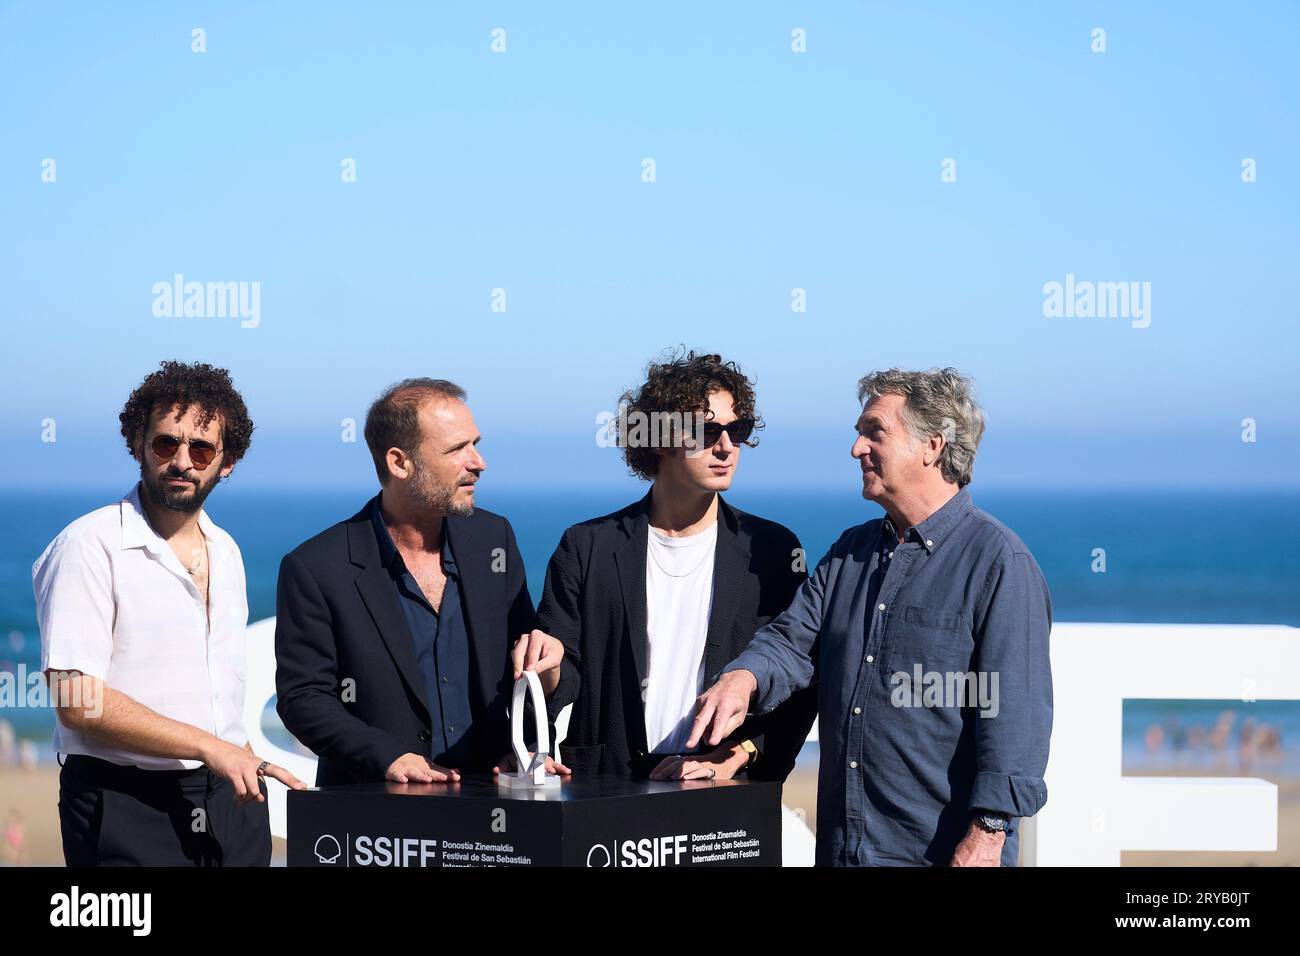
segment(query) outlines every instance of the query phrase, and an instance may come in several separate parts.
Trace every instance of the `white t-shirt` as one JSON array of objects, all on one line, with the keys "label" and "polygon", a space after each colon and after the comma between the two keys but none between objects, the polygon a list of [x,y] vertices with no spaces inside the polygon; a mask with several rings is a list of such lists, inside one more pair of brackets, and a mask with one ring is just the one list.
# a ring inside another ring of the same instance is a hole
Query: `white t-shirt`
[{"label": "white t-shirt", "polygon": [[688,536],[670,537],[649,528],[646,581],[648,646],[647,651],[647,680],[644,694],[646,734],[651,753],[677,753],[685,751],[693,720],[696,697],[703,691],[705,647],[711,607],[717,522],[704,531]]},{"label": "white t-shirt", "polygon": [[[246,681],[245,637],[248,615],[243,560],[235,541],[201,510],[197,521],[206,538],[209,568],[210,618],[201,593],[168,543],[152,528],[141,509],[139,484],[120,502],[96,510],[72,522],[53,540],[33,565],[33,580],[42,645],[42,670],[74,670],[102,679],[107,686],[162,715],[199,728],[239,747],[248,742],[242,718]],[[166,770],[198,768],[202,762],[136,754],[83,736],[55,721],[54,748],[61,753],[90,755],[119,764]]]}]

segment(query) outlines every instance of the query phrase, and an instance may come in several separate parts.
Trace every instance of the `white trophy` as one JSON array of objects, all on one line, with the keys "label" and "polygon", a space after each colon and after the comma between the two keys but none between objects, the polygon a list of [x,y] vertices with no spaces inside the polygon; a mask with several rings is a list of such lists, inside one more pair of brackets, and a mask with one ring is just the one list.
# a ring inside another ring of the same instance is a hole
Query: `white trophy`
[{"label": "white trophy", "polygon": [[[516,763],[516,771],[498,774],[498,786],[515,789],[560,787],[561,775],[546,772],[546,761],[550,753],[550,738],[545,697],[537,672],[524,671],[514,685],[511,709],[512,745]],[[531,758],[524,739],[525,692],[531,697],[536,723],[537,747]],[[558,751],[554,759],[559,760]]]}]

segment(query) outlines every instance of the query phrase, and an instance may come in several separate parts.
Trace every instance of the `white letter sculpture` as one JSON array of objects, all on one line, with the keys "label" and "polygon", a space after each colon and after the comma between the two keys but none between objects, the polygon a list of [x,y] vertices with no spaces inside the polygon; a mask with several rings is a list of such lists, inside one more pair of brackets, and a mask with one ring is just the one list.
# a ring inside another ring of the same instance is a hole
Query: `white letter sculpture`
[{"label": "white letter sculpture", "polygon": [[[560,775],[546,772],[546,761],[550,753],[550,741],[545,698],[538,675],[532,671],[524,671],[514,686],[511,710],[512,745],[516,763],[516,771],[497,775],[499,786],[509,788],[550,788],[560,786]],[[531,757],[524,741],[525,693],[531,697],[536,722],[537,750]]]}]

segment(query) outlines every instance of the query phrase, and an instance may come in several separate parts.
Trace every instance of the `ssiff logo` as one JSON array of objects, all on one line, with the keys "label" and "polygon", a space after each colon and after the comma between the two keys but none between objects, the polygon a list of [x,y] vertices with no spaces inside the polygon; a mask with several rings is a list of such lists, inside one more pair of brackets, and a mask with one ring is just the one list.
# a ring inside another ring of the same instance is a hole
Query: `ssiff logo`
[{"label": "ssiff logo", "polygon": [[594,868],[617,867],[653,867],[682,865],[686,848],[687,834],[632,840],[615,841],[608,848],[603,844],[595,844],[589,849],[586,866]]},{"label": "ssiff logo", "polygon": [[318,838],[314,848],[314,852],[320,864],[335,864],[342,854],[342,849],[336,838],[329,834],[325,834]]}]

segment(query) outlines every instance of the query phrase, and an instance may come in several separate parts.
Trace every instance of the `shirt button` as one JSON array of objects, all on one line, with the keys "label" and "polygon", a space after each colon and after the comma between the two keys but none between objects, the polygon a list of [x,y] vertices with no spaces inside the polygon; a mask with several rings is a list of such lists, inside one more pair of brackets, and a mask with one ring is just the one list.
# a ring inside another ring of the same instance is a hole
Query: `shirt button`
[{"label": "shirt button", "polygon": [[850,761],[850,768],[852,769],[856,769],[858,765],[857,760],[852,760],[854,761]]},{"label": "shirt button", "polygon": [[455,726],[450,726],[449,729],[450,732],[454,733],[456,730]]},{"label": "shirt button", "polygon": [[445,684],[448,683],[448,680],[445,676],[441,678],[441,682]]},{"label": "shirt button", "polygon": [[926,543],[927,547],[932,547],[933,545],[933,541],[928,539],[927,538]]},{"label": "shirt button", "polygon": [[878,610],[883,611],[886,609],[886,605],[884,603],[880,603],[879,605],[878,603]]},{"label": "shirt button", "polygon": [[862,711],[860,706],[855,706],[853,710],[854,715],[860,715]]},{"label": "shirt button", "polygon": [[892,559],[893,555],[894,557],[894,552],[892,551],[890,551],[887,557]]},{"label": "shirt button", "polygon": [[866,660],[867,663],[872,663],[874,660],[874,656],[872,655],[867,655]]}]

